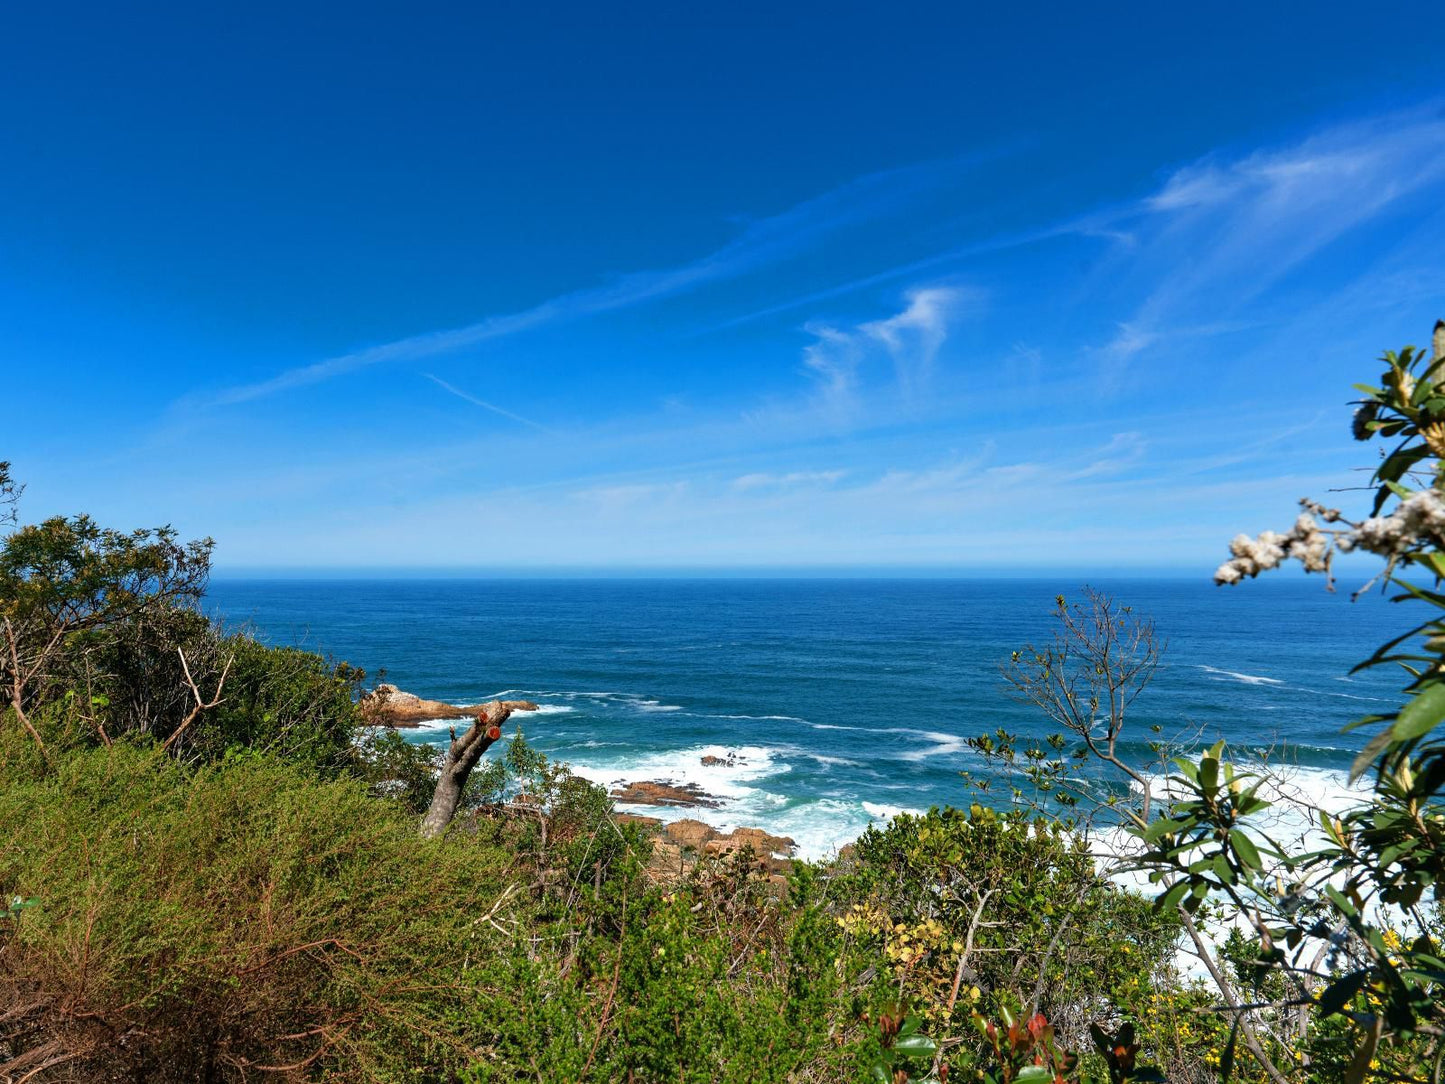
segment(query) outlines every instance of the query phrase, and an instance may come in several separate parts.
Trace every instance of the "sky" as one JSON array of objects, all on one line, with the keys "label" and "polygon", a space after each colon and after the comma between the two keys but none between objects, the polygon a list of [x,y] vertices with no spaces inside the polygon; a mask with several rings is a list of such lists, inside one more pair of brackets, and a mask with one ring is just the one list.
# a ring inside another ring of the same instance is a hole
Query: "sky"
[{"label": "sky", "polygon": [[1209,574],[1236,532],[1287,527],[1306,493],[1353,508],[1375,451],[1349,440],[1350,384],[1375,378],[1381,351],[1426,341],[1445,304],[1445,84],[1429,46],[1445,23],[1438,4],[1114,4],[419,4],[82,5],[15,6],[0,37],[0,455],[25,484],[24,518],[84,512],[118,528],[172,524],[186,537],[215,537],[218,574],[363,570],[650,573],[691,570],[999,574],[1086,570]]}]

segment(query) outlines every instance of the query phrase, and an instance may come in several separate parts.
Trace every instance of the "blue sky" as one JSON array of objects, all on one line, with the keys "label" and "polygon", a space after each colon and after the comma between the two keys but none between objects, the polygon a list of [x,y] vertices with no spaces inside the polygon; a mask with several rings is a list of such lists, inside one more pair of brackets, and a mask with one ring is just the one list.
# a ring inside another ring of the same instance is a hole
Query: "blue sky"
[{"label": "blue sky", "polygon": [[218,570],[378,568],[481,569],[1164,570],[1209,573],[1233,533],[1289,523],[1297,497],[1350,483],[1370,451],[1349,441],[1347,397],[1383,348],[1425,341],[1445,302],[1445,82],[1427,46],[1442,24],[1436,4],[1211,6],[735,5],[322,5],[29,6],[9,13],[0,49],[0,360],[5,390],[0,453],[27,484],[26,516],[85,511],[118,526],[164,523],[218,540]]}]

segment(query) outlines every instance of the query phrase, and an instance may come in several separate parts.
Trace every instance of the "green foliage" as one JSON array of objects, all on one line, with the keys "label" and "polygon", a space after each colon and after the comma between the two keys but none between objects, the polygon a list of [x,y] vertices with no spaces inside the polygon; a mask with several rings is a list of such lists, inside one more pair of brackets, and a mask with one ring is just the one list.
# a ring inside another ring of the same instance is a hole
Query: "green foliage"
[{"label": "green foliage", "polygon": [[425,812],[430,802],[443,756],[440,747],[427,743],[408,742],[395,728],[377,727],[364,732],[357,745],[357,768],[359,776],[367,782],[373,795],[394,799],[408,810],[419,815]]},{"label": "green foliage", "polygon": [[6,779],[0,789],[0,895],[39,899],[14,921],[14,933],[0,945],[0,1053],[63,1051],[69,1079],[244,1079],[263,1066],[293,1064],[331,1073],[331,1079],[444,1079],[447,1069],[464,1063],[473,1035],[459,1021],[475,985],[466,958],[497,951],[495,931],[475,924],[464,901],[488,902],[506,892],[506,854],[480,845],[418,841],[412,819],[370,798],[357,782],[317,780],[305,770],[254,754],[240,754],[191,775],[153,751],[118,745],[64,757],[55,771],[35,780]]},{"label": "green foliage", "polygon": [[6,537],[0,549],[0,619],[7,634],[3,676],[17,707],[23,711],[34,701],[45,698],[58,682],[68,679],[75,668],[51,666],[59,658],[78,662],[86,652],[104,644],[108,633],[116,627],[177,605],[199,601],[206,585],[212,543],[209,539],[182,545],[169,527],[125,532],[102,528],[85,515],[71,518],[55,517],[39,524],[21,527]]},{"label": "green foliage", "polygon": [[[0,540],[0,703],[44,751],[48,739],[63,747],[78,742],[107,744],[119,738],[141,736],[160,742],[184,759],[214,761],[234,747],[264,749],[335,772],[348,764],[357,717],[353,704],[363,673],[342,663],[331,663],[310,652],[265,646],[247,635],[224,633],[198,611],[209,573],[211,540],[182,544],[170,528],[122,532],[103,528],[81,515],[21,527]],[[12,501],[16,491],[6,469],[0,471],[0,502]]]},{"label": "green foliage", "polygon": [[[1319,843],[1309,850],[1278,846],[1252,822],[1267,805],[1259,793],[1266,778],[1234,767],[1219,744],[1195,762],[1181,758],[1171,782],[1176,799],[1161,819],[1135,829],[1146,849],[1141,861],[1164,886],[1158,904],[1191,913],[1215,898],[1248,921],[1256,940],[1251,983],[1270,999],[1262,1010],[1236,1014],[1242,1037],[1267,1027],[1301,1004],[1312,1009],[1315,1030],[1276,1040],[1289,1062],[1307,1059],[1316,1079],[1441,1081],[1445,1061],[1445,933],[1439,909],[1445,875],[1445,742],[1437,729],[1445,714],[1445,369],[1444,322],[1436,327],[1434,356],[1411,347],[1384,355],[1385,370],[1378,385],[1356,385],[1364,395],[1353,426],[1357,439],[1393,439],[1371,479],[1375,488],[1370,517],[1356,523],[1310,500],[1291,533],[1236,538],[1233,558],[1216,573],[1217,582],[1234,583],[1296,557],[1311,571],[1329,571],[1334,550],[1367,550],[1385,559],[1384,578],[1401,590],[1395,598],[1426,610],[1411,631],[1386,643],[1356,669],[1397,663],[1407,676],[1401,709],[1368,716],[1353,725],[1375,730],[1355,764],[1354,775],[1371,775],[1369,796],[1343,812],[1316,811]],[[1408,570],[1427,577],[1428,587],[1403,578]]]},{"label": "green foliage", "polygon": [[974,1035],[973,1017],[1027,1009],[1026,1018],[1042,1012],[1071,1046],[1087,1045],[1089,1023],[1115,1015],[1134,993],[1140,974],[1166,981],[1164,963],[1178,934],[1177,923],[1100,875],[1082,837],[1053,821],[974,805],[970,810],[934,809],[922,816],[899,816],[884,828],[870,828],[857,842],[852,867],[833,882],[838,898],[850,901],[836,920],[848,937],[848,972],[874,974],[874,995],[900,998],[933,1027]]},{"label": "green foliage", "polygon": [[[704,862],[683,882],[656,886],[644,875],[646,854],[632,830],[606,820],[551,851],[553,877],[539,877],[543,898],[531,929],[532,941],[517,940],[511,953],[488,964],[487,991],[478,1007],[480,1026],[492,1032],[465,1078],[480,1081],[526,1078],[641,1082],[786,1081],[831,1066],[824,1079],[835,1079],[853,1060],[829,1041],[829,1011],[836,1008],[834,966],[838,938],[820,909],[817,880],[807,870],[799,873],[785,902],[746,853]],[[553,825],[559,839],[565,830],[561,820]]]}]

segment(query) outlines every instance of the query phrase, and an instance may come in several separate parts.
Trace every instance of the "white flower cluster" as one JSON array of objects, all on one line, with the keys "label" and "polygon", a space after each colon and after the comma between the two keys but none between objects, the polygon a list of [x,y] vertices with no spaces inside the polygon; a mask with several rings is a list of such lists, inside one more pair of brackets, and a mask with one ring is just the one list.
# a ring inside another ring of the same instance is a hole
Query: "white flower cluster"
[{"label": "white flower cluster", "polygon": [[1445,501],[1439,491],[1432,488],[1416,492],[1400,503],[1388,516],[1366,518],[1349,536],[1340,539],[1339,548],[1346,551],[1356,548],[1389,557],[1398,557],[1426,538],[1438,545],[1445,542]]},{"label": "white flower cluster", "polygon": [[1314,515],[1318,515],[1327,523],[1341,522],[1341,514],[1307,499],[1301,502],[1306,508],[1287,535],[1265,530],[1254,539],[1240,533],[1230,544],[1232,558],[1216,570],[1213,581],[1224,586],[1278,567],[1287,559],[1298,559],[1307,571],[1329,573],[1332,547],[1344,552],[1362,550],[1386,557],[1392,562],[1423,543],[1445,548],[1445,493],[1430,487],[1406,497],[1389,515],[1368,518],[1346,530],[1321,528]]},{"label": "white flower cluster", "polygon": [[1310,513],[1301,513],[1289,533],[1283,535],[1273,531],[1264,531],[1256,539],[1240,533],[1230,543],[1232,558],[1216,570],[1214,577],[1216,584],[1227,585],[1277,567],[1285,560],[1291,558],[1301,561],[1308,572],[1328,572],[1331,539]]}]

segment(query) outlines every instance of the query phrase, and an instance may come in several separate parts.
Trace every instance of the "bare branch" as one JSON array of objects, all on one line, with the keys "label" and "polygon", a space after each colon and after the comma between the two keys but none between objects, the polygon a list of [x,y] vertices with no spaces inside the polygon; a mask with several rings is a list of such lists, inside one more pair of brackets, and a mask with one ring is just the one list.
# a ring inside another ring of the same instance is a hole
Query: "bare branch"
[{"label": "bare branch", "polygon": [[222,692],[227,675],[234,660],[234,655],[228,657],[217,684],[214,696],[209,702],[205,702],[193,678],[183,649],[178,647],[177,652],[181,661],[187,683],[195,700],[195,705],[182,723],[164,742],[162,748],[168,750],[171,746],[202,712],[217,707],[222,701]]}]

